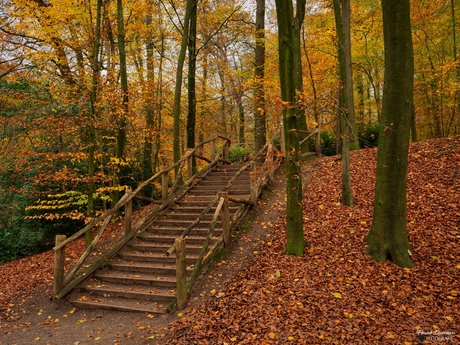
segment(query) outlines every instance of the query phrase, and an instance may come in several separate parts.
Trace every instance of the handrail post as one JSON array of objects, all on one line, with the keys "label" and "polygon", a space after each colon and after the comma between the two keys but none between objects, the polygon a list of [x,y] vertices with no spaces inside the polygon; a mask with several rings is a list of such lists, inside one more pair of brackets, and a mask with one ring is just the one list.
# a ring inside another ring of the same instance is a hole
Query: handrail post
[{"label": "handrail post", "polygon": [[318,125],[318,130],[316,134],[316,139],[315,143],[316,155],[318,158],[321,158],[321,131],[319,126]]},{"label": "handrail post", "polygon": [[[64,286],[64,274],[65,252],[65,246],[64,246],[55,251],[54,256],[54,279],[53,292],[53,296],[55,296],[61,291]],[[56,246],[65,241],[66,237],[65,235],[56,235],[55,242]]]},{"label": "handrail post", "polygon": [[250,187],[250,200],[254,203],[254,207],[257,211],[257,198],[258,188],[257,163],[251,163],[251,168]]},{"label": "handrail post", "polygon": [[228,161],[229,151],[229,142],[226,140],[224,144],[222,155],[224,156],[222,158],[226,161]]},{"label": "handrail post", "polygon": [[280,145],[281,153],[286,153],[285,148],[285,139],[284,126],[282,122],[281,122],[280,139]]},{"label": "handrail post", "polygon": [[224,198],[224,200],[221,211],[221,216],[223,231],[223,236],[224,248],[227,249],[229,248],[231,243],[230,230],[230,220],[229,207],[228,192],[218,192],[219,198]]},{"label": "handrail post", "polygon": [[166,172],[162,174],[162,199],[163,201],[167,199],[168,195],[168,173]]},{"label": "handrail post", "polygon": [[192,176],[193,178],[193,153],[190,152],[190,151],[194,150],[189,148],[187,151],[187,153],[189,153],[189,156],[187,158],[187,174],[188,174],[187,178],[190,179]]},{"label": "handrail post", "polygon": [[210,155],[211,161],[214,161],[216,154],[216,139],[215,139],[211,141],[210,150]]},{"label": "handrail post", "polygon": [[[129,235],[131,233],[132,227],[132,199],[130,199],[130,200],[126,202],[125,207],[124,226],[125,236]],[[129,188],[125,190],[125,194],[129,194],[132,193],[132,190],[133,189]]]},{"label": "handrail post", "polygon": [[186,270],[186,254],[185,239],[181,237],[175,239],[176,263],[176,279],[177,285],[176,289],[177,309],[184,309],[187,305],[187,293]]},{"label": "handrail post", "polygon": [[275,185],[274,184],[274,177],[273,158],[273,144],[270,142],[267,149],[268,173],[268,184],[271,186]]}]

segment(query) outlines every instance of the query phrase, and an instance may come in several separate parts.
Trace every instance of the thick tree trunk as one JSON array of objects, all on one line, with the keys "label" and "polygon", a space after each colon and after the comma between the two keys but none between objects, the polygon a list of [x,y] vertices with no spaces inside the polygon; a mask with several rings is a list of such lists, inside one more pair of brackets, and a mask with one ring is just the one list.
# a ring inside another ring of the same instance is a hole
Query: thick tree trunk
[{"label": "thick tree trunk", "polygon": [[295,68],[293,25],[293,6],[291,0],[276,0],[276,8],[278,21],[279,47],[279,69],[282,99],[286,105],[283,111],[283,121],[285,141],[287,176],[286,186],[287,192],[287,235],[286,254],[299,256],[303,254],[303,250],[306,245],[303,232],[302,201],[302,189],[300,149],[299,140],[296,134],[298,123],[296,112],[293,107],[296,101]]},{"label": "thick tree trunk", "polygon": [[396,265],[403,267],[413,267],[410,257],[410,248],[406,226],[406,187],[408,156],[410,122],[413,100],[413,77],[414,69],[410,17],[410,0],[386,0],[382,2],[385,52],[385,68],[381,126],[377,158],[377,166],[373,221],[371,230],[365,239],[368,244],[366,252],[378,261],[393,260]]},{"label": "thick tree trunk", "polygon": [[255,85],[254,89],[255,111],[254,115],[255,121],[255,152],[259,152],[266,143],[266,125],[265,102],[264,82],[265,76],[265,0],[257,0],[256,17],[256,36],[255,59]]}]

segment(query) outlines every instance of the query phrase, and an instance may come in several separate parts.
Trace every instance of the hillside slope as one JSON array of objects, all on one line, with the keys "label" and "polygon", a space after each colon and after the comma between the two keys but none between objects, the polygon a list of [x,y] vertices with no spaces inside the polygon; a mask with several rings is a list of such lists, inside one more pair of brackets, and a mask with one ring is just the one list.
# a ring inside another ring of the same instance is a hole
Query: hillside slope
[{"label": "hillside slope", "polygon": [[172,325],[170,337],[164,343],[173,344],[415,344],[426,339],[456,343],[460,340],[460,310],[459,306],[460,276],[460,138],[420,142],[411,145],[408,184],[408,231],[413,251],[414,269],[402,269],[390,262],[378,263],[371,260],[364,252],[366,245],[363,239],[370,229],[372,218],[376,150],[352,151],[351,160],[353,190],[357,201],[354,208],[340,206],[340,162],[330,157],[315,163],[320,165],[304,194],[304,230],[308,245],[302,258],[284,256],[285,234],[285,218],[278,219],[274,227],[272,240],[264,244],[263,249],[257,252],[250,266],[244,267],[232,281],[214,294],[220,298],[212,298],[198,309],[189,309],[182,320]]}]

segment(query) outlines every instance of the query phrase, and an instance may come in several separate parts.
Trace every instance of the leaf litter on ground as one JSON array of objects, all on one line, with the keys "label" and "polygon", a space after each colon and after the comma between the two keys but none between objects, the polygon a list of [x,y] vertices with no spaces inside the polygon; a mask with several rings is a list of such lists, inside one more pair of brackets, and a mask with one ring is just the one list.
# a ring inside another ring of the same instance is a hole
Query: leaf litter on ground
[{"label": "leaf litter on ground", "polygon": [[376,149],[365,149],[351,152],[351,175],[356,204],[353,208],[340,205],[341,187],[340,182],[341,162],[334,157],[324,158],[313,163],[319,166],[304,191],[304,233],[308,244],[303,256],[298,258],[284,255],[286,220],[283,216],[274,224],[270,245],[266,243],[255,253],[255,257],[225,286],[220,299],[210,299],[198,308],[186,310],[189,317],[172,324],[165,343],[175,344],[416,344],[428,340],[460,343],[460,312],[458,294],[460,287],[460,149],[460,137],[419,142],[411,144],[408,174],[407,207],[408,233],[413,251],[412,258],[415,268],[409,269],[400,268],[390,262],[381,263],[373,261],[365,254],[366,244],[364,239],[372,224]]}]

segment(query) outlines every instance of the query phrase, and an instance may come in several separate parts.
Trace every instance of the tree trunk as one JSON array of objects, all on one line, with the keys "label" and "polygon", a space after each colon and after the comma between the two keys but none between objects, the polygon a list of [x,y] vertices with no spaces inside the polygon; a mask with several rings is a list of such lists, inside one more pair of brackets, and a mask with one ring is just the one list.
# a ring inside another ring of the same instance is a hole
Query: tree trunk
[{"label": "tree trunk", "polygon": [[[197,53],[196,49],[197,19],[197,1],[194,1],[192,5],[190,16],[190,33],[188,39],[189,62],[188,67],[188,104],[187,127],[186,131],[187,133],[187,148],[194,148],[195,146],[196,111],[196,63]],[[194,157],[192,157],[192,166],[194,170],[196,166],[196,162]]]},{"label": "tree trunk", "polygon": [[302,201],[302,189],[300,149],[299,140],[296,134],[298,123],[295,110],[293,109],[296,101],[295,69],[293,21],[293,5],[291,0],[276,0],[276,7],[278,23],[279,45],[279,70],[282,99],[286,105],[283,110],[283,121],[285,141],[287,176],[286,186],[287,192],[287,207],[286,211],[287,225],[287,235],[286,254],[291,255],[301,256],[306,245],[303,232]]},{"label": "tree trunk", "polygon": [[[116,154],[115,155],[118,161],[122,160],[124,156],[124,152],[126,144],[126,130],[128,111],[128,103],[129,99],[128,94],[128,88],[127,69],[126,60],[125,39],[125,35],[123,11],[123,0],[117,0],[117,13],[118,35],[118,45],[120,65],[120,78],[122,90],[122,95],[121,114],[118,120],[118,128]],[[117,187],[120,183],[120,170],[115,168],[113,180],[113,185]],[[114,204],[118,202],[119,198],[119,190],[114,190],[112,203]]]},{"label": "tree trunk", "polygon": [[[180,122],[181,100],[181,94],[183,75],[183,69],[187,47],[188,41],[189,30],[189,26],[190,18],[193,6],[196,0],[187,0],[186,9],[183,28],[182,37],[181,47],[178,59],[176,74],[175,88],[174,99],[174,108],[173,115],[174,119],[173,130],[173,154],[174,162],[179,161],[181,152],[180,147]],[[179,172],[177,167],[175,170],[175,174],[177,178]]]},{"label": "tree trunk", "polygon": [[[153,147],[153,140],[152,135],[154,131],[154,119],[153,96],[154,74],[154,68],[153,51],[154,47],[152,39],[149,35],[145,42],[146,50],[147,85],[146,94],[145,115],[146,127],[144,131],[144,139],[142,165],[142,178],[144,181],[151,177],[153,173],[153,165],[152,161]],[[152,186],[149,185],[145,187],[144,195],[148,197],[152,197]],[[150,14],[146,16],[145,23],[148,28],[152,23],[152,17]]]},{"label": "tree trunk", "polygon": [[[95,213],[94,210],[94,185],[95,163],[95,150],[96,140],[94,122],[97,112],[96,104],[97,102],[97,93],[98,89],[100,68],[99,61],[99,53],[101,42],[101,22],[102,0],[97,0],[96,17],[96,25],[94,43],[92,61],[92,76],[90,101],[91,105],[90,110],[90,115],[88,133],[89,138],[88,147],[88,192],[87,215],[89,218],[93,218]],[[92,229],[89,229],[86,233],[86,245],[89,246],[92,241]]]},{"label": "tree trunk", "polygon": [[[340,90],[339,113],[342,143],[341,147],[342,159],[342,172],[341,176],[342,180],[342,204],[349,206],[353,205],[354,201],[351,184],[351,180],[349,168],[349,152],[353,141],[353,137],[357,137],[355,128],[354,133],[352,128],[354,120],[354,110],[352,93],[351,66],[351,57],[347,58],[347,54],[351,52],[346,48],[347,44],[343,21],[344,14],[340,6],[340,0],[333,1],[338,43],[338,50],[340,78],[342,84]],[[344,4],[349,0],[343,0],[344,8],[348,6]]]},{"label": "tree trunk", "polygon": [[347,118],[349,130],[348,138],[350,147],[350,150],[355,150],[359,149],[359,140],[356,127],[355,110],[354,102],[353,85],[352,60],[351,55],[351,45],[350,22],[351,13],[350,4],[350,0],[341,0],[342,6],[342,12],[341,10],[344,38],[344,43],[345,71],[347,83],[345,90],[345,95],[347,99]]},{"label": "tree trunk", "polygon": [[410,257],[410,248],[406,226],[406,186],[410,123],[413,101],[413,93],[414,67],[411,32],[410,15],[410,0],[387,0],[382,2],[385,55],[384,87],[382,109],[381,129],[379,138],[373,220],[371,230],[365,239],[368,244],[366,253],[371,255],[374,260],[380,261],[393,260],[396,265],[403,267],[413,267]]},{"label": "tree trunk", "polygon": [[265,77],[265,0],[257,0],[256,17],[256,35],[255,58],[255,84],[254,91],[255,111],[254,115],[255,121],[255,152],[259,152],[266,143],[266,124],[265,101],[264,83]]},{"label": "tree trunk", "polygon": [[122,90],[122,114],[118,122],[119,122],[116,156],[118,159],[122,159],[124,155],[124,150],[126,143],[126,120],[128,112],[128,103],[129,99],[128,94],[128,89],[127,68],[126,61],[125,38],[124,20],[123,13],[123,4],[122,0],[117,0],[117,12],[118,34],[118,44],[120,63],[120,78]]},{"label": "tree trunk", "polygon": [[[453,58],[457,61],[456,70],[456,79],[457,85],[460,85],[460,64],[458,60],[457,45],[456,27],[455,8],[455,4],[454,0],[451,0],[451,13],[452,21],[453,43]],[[454,118],[456,113],[460,111],[460,87],[458,86],[457,86],[455,94],[456,95],[456,99],[454,101],[453,110],[453,114],[452,119]],[[450,131],[450,127],[449,125],[449,129]],[[451,123],[453,122],[452,120]]]},{"label": "tree trunk", "polygon": [[[307,126],[305,110],[304,90],[303,85],[301,47],[301,30],[305,15],[306,0],[296,0],[296,7],[295,16],[293,19],[293,36],[292,41],[293,45],[294,65],[294,75],[296,99],[297,103],[294,108],[296,117],[298,122],[297,127],[299,131],[297,134],[298,140],[302,141],[307,135]],[[308,140],[301,147],[302,152],[308,152],[309,150]]]}]

